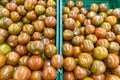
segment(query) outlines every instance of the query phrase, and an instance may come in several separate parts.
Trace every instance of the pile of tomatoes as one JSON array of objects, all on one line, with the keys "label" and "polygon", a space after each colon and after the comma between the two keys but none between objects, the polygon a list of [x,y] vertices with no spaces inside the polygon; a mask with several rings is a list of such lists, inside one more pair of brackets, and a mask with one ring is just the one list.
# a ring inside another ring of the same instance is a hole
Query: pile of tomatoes
[{"label": "pile of tomatoes", "polygon": [[63,50],[64,62],[63,66],[64,70],[63,79],[66,80],[120,80],[120,59],[119,55],[120,47],[120,25],[118,22],[118,21],[120,18],[120,8],[112,9],[108,9],[108,5],[104,3],[99,4],[93,3],[91,3],[89,9],[83,8],[84,4],[81,0],[77,0],[75,3],[73,0],[70,0],[66,2],[66,6],[62,8],[63,16],[62,14],[63,28],[63,41],[64,39],[63,45],[62,52]]},{"label": "pile of tomatoes", "polygon": [[57,71],[56,68],[60,68],[63,64],[63,58],[62,56],[57,54],[57,47],[55,46],[56,26],[56,1],[54,0],[45,0],[47,1],[41,0],[0,0],[0,80],[40,80],[44,79],[45,80],[55,80],[57,75]]}]

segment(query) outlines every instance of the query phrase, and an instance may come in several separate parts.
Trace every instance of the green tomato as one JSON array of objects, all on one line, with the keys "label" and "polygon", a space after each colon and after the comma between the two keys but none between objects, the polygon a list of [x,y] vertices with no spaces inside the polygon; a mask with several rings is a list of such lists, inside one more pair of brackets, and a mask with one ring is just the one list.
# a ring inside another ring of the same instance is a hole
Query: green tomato
[{"label": "green tomato", "polygon": [[4,43],[0,45],[0,54],[4,54],[5,55],[10,52],[11,52],[11,48],[8,44]]},{"label": "green tomato", "polygon": [[41,5],[37,5],[35,8],[35,13],[36,11],[37,15],[40,15],[44,13],[45,11],[45,7]]}]

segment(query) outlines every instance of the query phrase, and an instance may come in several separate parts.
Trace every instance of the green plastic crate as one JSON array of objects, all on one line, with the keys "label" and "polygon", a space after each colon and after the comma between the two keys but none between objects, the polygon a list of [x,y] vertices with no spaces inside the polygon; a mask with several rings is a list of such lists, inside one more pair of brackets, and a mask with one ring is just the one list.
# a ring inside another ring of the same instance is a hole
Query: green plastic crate
[{"label": "green plastic crate", "polygon": [[[59,0],[56,0],[56,5],[57,3],[56,8],[56,13],[57,11],[56,16],[56,21],[57,19],[56,24],[56,46],[58,50],[58,53],[60,53],[59,46],[59,13],[60,9],[59,11],[60,7],[59,9],[60,4],[59,6]],[[60,73],[58,68],[57,71],[57,75],[56,80],[59,80],[59,77]]]},{"label": "green plastic crate", "polygon": [[[84,9],[85,7],[88,11],[89,9],[89,7],[91,3],[95,3],[99,4],[102,3],[106,3],[108,7],[108,9],[120,8],[120,0],[82,0],[84,3]],[[60,0],[60,53],[62,56],[62,51],[63,37],[63,32],[62,19],[62,8],[67,4],[65,3],[69,0]],[[60,75],[60,80],[63,80],[63,68],[61,68]],[[78,0],[73,0],[76,1]],[[119,22],[120,24],[120,21]]]}]

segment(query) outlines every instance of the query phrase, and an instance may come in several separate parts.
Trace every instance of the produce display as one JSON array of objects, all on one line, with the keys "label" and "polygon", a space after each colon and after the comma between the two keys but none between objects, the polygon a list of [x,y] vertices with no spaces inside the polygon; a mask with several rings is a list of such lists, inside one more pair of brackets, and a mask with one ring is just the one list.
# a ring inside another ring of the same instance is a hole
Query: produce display
[{"label": "produce display", "polygon": [[0,0],[0,80],[47,80],[55,80],[57,76],[57,68],[59,68],[63,66],[63,58],[61,55],[57,54],[58,52],[58,50],[56,44],[56,25],[57,21],[56,16],[57,12],[56,11],[56,1],[54,0],[45,0],[47,1],[41,0]]},{"label": "produce display", "polygon": [[120,8],[113,9],[109,9],[108,5],[104,3],[96,4],[98,3],[91,3],[88,10],[82,6],[84,6],[84,2],[83,4],[82,0],[67,0],[63,7],[62,8],[62,14],[63,38],[63,42],[62,51],[64,59],[63,68],[63,80],[120,80],[120,58],[119,54],[120,48],[120,26],[119,22],[120,16]]}]

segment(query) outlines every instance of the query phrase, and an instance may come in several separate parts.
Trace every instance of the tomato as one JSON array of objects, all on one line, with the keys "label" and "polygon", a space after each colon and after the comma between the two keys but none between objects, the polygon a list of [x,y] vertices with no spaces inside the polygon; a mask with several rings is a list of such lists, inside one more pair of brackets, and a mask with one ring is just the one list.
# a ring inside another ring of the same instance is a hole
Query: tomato
[{"label": "tomato", "polygon": [[30,40],[30,36],[26,33],[22,33],[18,35],[18,42],[21,44],[25,44],[29,42]]},{"label": "tomato", "polygon": [[120,34],[120,24],[117,24],[113,26],[113,32],[118,35]]},{"label": "tomato", "polygon": [[[30,76],[31,76],[31,72],[29,68],[25,66],[19,66],[15,71],[13,75],[13,79],[16,80],[20,80],[18,79],[23,80],[29,80]],[[23,73],[23,71],[24,71],[24,72]]]},{"label": "tomato", "polygon": [[91,77],[95,80],[105,80],[105,75],[103,74],[92,74]]},{"label": "tomato", "polygon": [[91,72],[97,74],[101,74],[105,72],[106,70],[105,63],[104,65],[103,61],[99,60],[94,60],[91,66]]},{"label": "tomato", "polygon": [[64,43],[62,49],[64,57],[65,56],[72,56],[73,54],[73,46],[72,45],[68,43]]},{"label": "tomato", "polygon": [[37,16],[34,10],[30,11],[26,14],[26,16],[27,18],[32,21],[36,20]]},{"label": "tomato", "polygon": [[94,26],[99,26],[103,23],[104,19],[102,16],[97,15],[93,17],[92,20],[92,24],[96,25]]},{"label": "tomato", "polygon": [[44,70],[43,68],[42,77],[44,80],[46,79],[49,80],[50,79],[51,80],[55,80],[56,76],[57,76],[57,72],[55,68],[51,66],[46,67]]},{"label": "tomato", "polygon": [[103,22],[100,27],[104,28],[107,32],[111,30],[111,28],[112,28],[110,23],[106,22]]},{"label": "tomato", "polygon": [[109,51],[110,52],[118,52],[120,47],[118,43],[116,42],[110,42]]},{"label": "tomato", "polygon": [[98,12],[99,8],[99,7],[96,3],[92,3],[90,6],[90,11]]},{"label": "tomato", "polygon": [[78,0],[77,0],[75,4],[76,7],[81,8],[83,7],[84,3],[82,1]]},{"label": "tomato", "polygon": [[70,8],[68,7],[63,7],[62,11],[64,15],[65,14],[69,14],[70,12]]},{"label": "tomato", "polygon": [[32,71],[30,78],[30,80],[42,80],[42,72],[40,71]]},{"label": "tomato", "polygon": [[89,19],[85,19],[83,25],[86,26],[91,25],[91,20]]},{"label": "tomato", "polygon": [[16,11],[17,7],[17,5],[18,4],[11,2],[6,4],[6,8],[11,11]]},{"label": "tomato", "polygon": [[93,58],[90,54],[86,53],[80,53],[78,58],[78,62],[80,66],[85,67],[87,67],[91,65],[93,61]]},{"label": "tomato", "polygon": [[43,59],[39,56],[33,56],[29,58],[27,63],[29,68],[33,70],[39,70],[43,65]]},{"label": "tomato", "polygon": [[57,55],[57,49],[55,45],[53,44],[48,44],[45,48],[45,52],[43,53],[47,56],[45,57],[52,58],[56,53]]},{"label": "tomato", "polygon": [[54,8],[53,7],[49,7],[45,10],[47,11],[45,12],[47,16],[54,16],[55,17],[56,16],[56,12]]},{"label": "tomato", "polygon": [[72,39],[74,35],[72,31],[67,29],[65,31],[64,29],[63,35],[63,39],[66,40],[71,40]]},{"label": "tomato", "polygon": [[97,41],[97,39],[96,35],[92,34],[90,34],[86,36],[86,39],[90,40],[94,43],[98,42]]},{"label": "tomato", "polygon": [[109,54],[106,60],[106,63],[109,68],[115,68],[119,66],[119,57],[115,54]]},{"label": "tomato", "polygon": [[63,65],[63,57],[62,56],[57,54],[58,55],[54,55],[51,59],[51,63],[53,67],[54,66],[56,68],[61,68]]},{"label": "tomato", "polygon": [[56,24],[56,18],[52,16],[48,16],[50,17],[46,17],[45,20],[45,25],[48,27],[55,28]]},{"label": "tomato", "polygon": [[42,54],[44,51],[44,44],[40,41],[30,41],[29,44],[28,42],[26,47],[29,52],[36,55]]},{"label": "tomato", "polygon": [[117,18],[114,16],[109,16],[105,18],[105,21],[110,23],[112,26],[116,24],[117,22]]},{"label": "tomato", "polygon": [[88,12],[86,16],[88,19],[91,19],[98,14],[94,13],[96,12],[91,11],[89,12]]},{"label": "tomato", "polygon": [[98,38],[104,38],[106,35],[106,30],[103,28],[99,28],[101,27],[97,28],[96,27],[95,34],[97,37]]},{"label": "tomato", "polygon": [[102,12],[98,14],[103,17],[105,19],[107,17],[107,13],[106,12]]},{"label": "tomato", "polygon": [[13,66],[17,65],[19,58],[20,60],[20,55],[18,53],[11,51],[13,52],[9,52],[6,56],[6,62],[8,65],[12,65]]},{"label": "tomato", "polygon": [[74,7],[70,10],[73,11],[74,11],[78,14],[80,11],[78,7]]},{"label": "tomato", "polygon": [[120,18],[120,8],[117,8],[113,10],[112,14],[118,18],[119,20]]},{"label": "tomato", "polygon": [[106,4],[105,3],[101,3],[99,6],[99,11],[102,12],[108,11],[107,10],[108,8]]},{"label": "tomato", "polygon": [[75,80],[75,76],[74,76],[73,72],[64,72],[63,75],[63,80]]},{"label": "tomato", "polygon": [[37,15],[42,15],[45,11],[45,7],[42,5],[36,5],[35,7],[35,11]]},{"label": "tomato", "polygon": [[70,71],[71,71],[75,68],[76,64],[75,59],[72,57],[67,57],[64,59],[64,63],[63,66],[65,70]]},{"label": "tomato", "polygon": [[79,46],[74,46],[73,49],[73,57],[76,57],[77,58],[81,52],[81,50]]},{"label": "tomato", "polygon": [[120,35],[117,35],[115,39],[116,42],[120,44]]},{"label": "tomato", "polygon": [[109,43],[107,39],[98,39],[96,45],[97,46],[102,46],[106,48],[110,47],[109,46]]},{"label": "tomato", "polygon": [[91,42],[93,41],[88,40],[84,40],[82,44],[81,45],[81,50],[86,52],[90,52],[93,51],[94,47],[93,43]]},{"label": "tomato", "polygon": [[74,29],[75,25],[75,20],[71,18],[67,18],[66,20],[65,18],[64,27],[64,28],[69,29]]},{"label": "tomato", "polygon": [[87,12],[86,8],[81,8],[80,11],[80,13],[86,15],[87,13]]},{"label": "tomato", "polygon": [[95,26],[91,25],[87,25],[85,28],[85,34],[94,34],[95,30]]},{"label": "tomato", "polygon": [[70,19],[71,18],[75,20],[77,19],[77,12],[75,11],[70,11],[68,15]]},{"label": "tomato", "polygon": [[74,7],[75,4],[74,1],[70,0],[71,1],[67,1],[66,6],[70,8]]},{"label": "tomato", "polygon": [[120,78],[118,76],[114,75],[110,75],[106,77],[106,80],[120,80]]},{"label": "tomato", "polygon": [[74,74],[76,79],[84,79],[87,75],[88,73],[86,68],[80,66],[76,66],[74,70]]},{"label": "tomato", "polygon": [[10,17],[14,22],[16,22],[20,21],[21,17],[19,13],[15,11],[12,11]]},{"label": "tomato", "polygon": [[120,77],[120,64],[119,66],[113,69],[113,73],[117,76]]},{"label": "tomato", "polygon": [[82,23],[83,23],[86,18],[85,15],[81,14],[78,14],[77,18],[81,24]]},{"label": "tomato", "polygon": [[115,39],[115,33],[111,31],[110,31],[106,33],[106,37],[105,38],[109,41],[114,41]]},{"label": "tomato", "polygon": [[43,33],[46,38],[53,39],[55,36],[55,29],[51,28],[45,28]]}]

